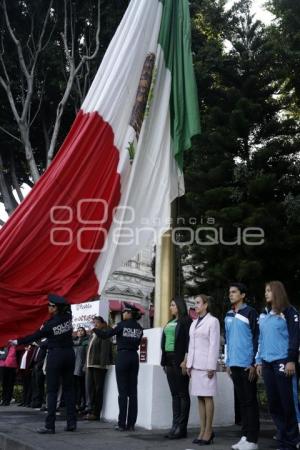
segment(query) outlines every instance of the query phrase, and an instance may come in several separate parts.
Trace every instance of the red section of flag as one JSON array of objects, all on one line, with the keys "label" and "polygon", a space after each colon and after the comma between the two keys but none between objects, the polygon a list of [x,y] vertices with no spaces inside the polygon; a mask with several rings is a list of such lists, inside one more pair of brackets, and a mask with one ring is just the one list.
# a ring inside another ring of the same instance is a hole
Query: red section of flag
[{"label": "red section of flag", "polygon": [[114,137],[112,128],[96,113],[85,114],[80,111],[70,131],[54,161],[10,219],[0,231],[0,346],[6,343],[7,339],[21,336],[30,333],[39,327],[47,315],[47,293],[52,292],[65,296],[71,303],[78,303],[94,297],[98,290],[98,282],[94,274],[94,264],[102,248],[111,224],[113,208],[120,202],[120,177],[117,171],[119,152],[114,146]]}]

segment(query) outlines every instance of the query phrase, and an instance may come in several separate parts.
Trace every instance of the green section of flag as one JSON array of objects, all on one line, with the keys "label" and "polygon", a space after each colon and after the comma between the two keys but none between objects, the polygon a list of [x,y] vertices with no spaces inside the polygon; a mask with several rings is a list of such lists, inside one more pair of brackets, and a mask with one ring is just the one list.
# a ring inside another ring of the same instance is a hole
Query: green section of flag
[{"label": "green section of flag", "polygon": [[191,49],[191,31],[189,5],[187,0],[161,0],[163,7],[162,19],[159,38],[159,43],[163,49],[166,65],[171,72],[172,82],[170,103],[171,121],[171,132],[173,141],[174,153],[175,158],[181,171],[183,167],[183,154],[185,150],[191,147],[191,137],[200,133],[200,123],[198,99],[196,83],[194,72]]}]

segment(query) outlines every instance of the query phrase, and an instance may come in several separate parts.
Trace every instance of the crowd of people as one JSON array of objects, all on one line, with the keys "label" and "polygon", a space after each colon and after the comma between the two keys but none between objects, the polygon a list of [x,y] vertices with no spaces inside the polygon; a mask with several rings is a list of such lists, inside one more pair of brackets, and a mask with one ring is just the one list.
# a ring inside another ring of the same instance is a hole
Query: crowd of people
[{"label": "crowd of people", "polygon": [[[134,431],[138,410],[137,388],[139,365],[138,349],[143,335],[143,330],[139,323],[139,311],[132,305],[125,303],[122,320],[112,329],[101,316],[95,317],[90,335],[81,326],[77,331],[77,337],[73,337],[71,310],[65,299],[50,293],[48,306],[50,318],[41,328],[32,335],[10,341],[8,347],[0,351],[0,363],[3,367],[3,380],[2,405],[10,405],[17,367],[22,378],[23,394],[21,406],[41,407],[44,399],[45,374],[47,390],[47,415],[44,427],[38,429],[38,433],[49,434],[55,433],[55,417],[59,399],[66,405],[67,431],[76,431],[76,411],[88,420],[100,420],[107,367],[113,362],[111,337],[116,337],[116,376],[119,406],[118,431]],[[262,375],[266,390],[269,410],[277,430],[275,437],[279,450],[300,448],[299,424],[300,418],[298,394],[299,313],[289,302],[284,285],[279,281],[270,281],[265,286],[266,309],[259,315],[255,309],[247,304],[247,287],[241,283],[232,283],[229,287],[230,310],[226,314],[224,324],[224,363],[232,380],[241,418],[241,439],[231,446],[233,450],[257,450],[260,425],[257,395],[257,379]],[[171,319],[163,328],[161,344],[161,364],[165,372],[172,399],[172,425],[165,437],[169,439],[186,438],[190,407],[190,395],[198,398],[200,429],[192,443],[202,446],[212,444],[215,437],[213,429],[214,401],[217,391],[217,366],[220,353],[220,321],[211,314],[212,299],[203,293],[195,297],[196,320],[190,320],[185,301],[181,298],[173,298],[170,304]]]},{"label": "crowd of people", "polygon": [[[299,313],[289,302],[284,285],[279,281],[271,281],[265,285],[266,308],[260,316],[257,311],[246,303],[247,289],[243,283],[232,283],[229,287],[229,299],[232,306],[225,316],[224,327],[224,360],[227,371],[233,382],[235,394],[241,417],[241,439],[231,446],[233,450],[257,450],[260,426],[257,386],[258,377],[262,376],[266,390],[269,410],[277,430],[275,437],[280,450],[284,450],[300,448],[299,424],[300,420],[298,392]],[[192,442],[201,446],[212,444],[215,436],[212,426],[214,413],[214,397],[217,391],[217,366],[220,349],[220,324],[218,319],[211,314],[211,298],[201,293],[195,299],[195,310],[198,317],[191,324],[184,301],[180,299],[174,299],[170,305],[172,317],[163,330],[161,363],[166,373],[172,399],[173,419],[171,428],[166,437],[173,440],[186,437],[191,395],[198,398],[200,425],[199,435]]]}]

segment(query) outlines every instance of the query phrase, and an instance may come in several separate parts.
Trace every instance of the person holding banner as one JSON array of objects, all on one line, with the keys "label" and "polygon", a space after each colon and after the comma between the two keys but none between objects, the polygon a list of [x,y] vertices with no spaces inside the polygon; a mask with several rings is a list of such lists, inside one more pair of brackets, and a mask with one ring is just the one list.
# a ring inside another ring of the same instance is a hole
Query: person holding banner
[{"label": "person holding banner", "polygon": [[[107,372],[109,365],[112,364],[112,344],[110,340],[106,340],[100,337],[95,333],[91,333],[87,348],[85,365],[86,367],[86,372],[85,376],[86,380],[86,396],[87,400],[86,404],[87,410],[87,415],[83,418],[86,420],[100,420],[100,419],[104,396],[104,389]],[[105,330],[109,328],[102,316],[95,316],[93,320],[94,329]]]}]

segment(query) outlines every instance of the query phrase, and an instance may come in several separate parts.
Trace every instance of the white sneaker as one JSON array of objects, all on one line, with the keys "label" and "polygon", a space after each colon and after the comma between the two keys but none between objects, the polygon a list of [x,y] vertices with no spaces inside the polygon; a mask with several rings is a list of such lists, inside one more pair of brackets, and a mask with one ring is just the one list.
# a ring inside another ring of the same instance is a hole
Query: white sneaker
[{"label": "white sneaker", "polygon": [[242,436],[240,440],[236,444],[232,445],[231,449],[232,448],[234,450],[239,450],[239,446],[244,442],[246,441],[246,436]]},{"label": "white sneaker", "polygon": [[238,448],[240,450],[258,450],[258,446],[257,444],[252,442],[249,442],[246,440],[242,442]]}]

